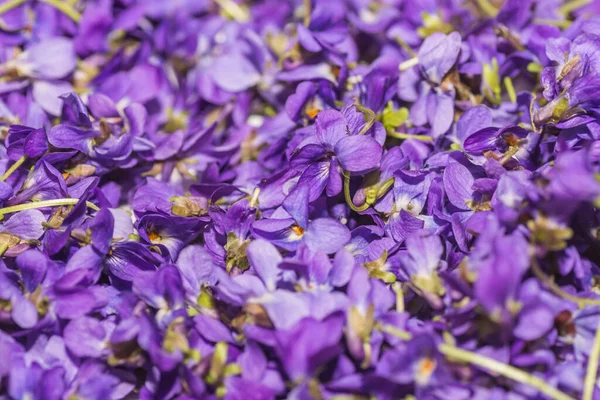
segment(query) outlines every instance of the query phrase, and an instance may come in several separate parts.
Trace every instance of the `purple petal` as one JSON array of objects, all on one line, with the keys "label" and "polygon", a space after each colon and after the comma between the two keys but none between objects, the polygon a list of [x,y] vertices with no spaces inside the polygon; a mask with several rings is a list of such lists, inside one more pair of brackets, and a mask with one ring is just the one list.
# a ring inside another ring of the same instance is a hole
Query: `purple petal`
[{"label": "purple petal", "polygon": [[334,253],[340,250],[343,246],[349,242],[351,236],[348,228],[335,219],[329,218],[319,218],[309,223],[309,227],[305,233],[303,238],[305,242],[312,251],[321,250],[328,254]]},{"label": "purple petal", "polygon": [[450,70],[456,62],[460,51],[462,41],[459,32],[453,32],[448,35],[436,32],[426,38],[420,48],[418,54],[419,63],[424,69],[429,79],[439,84],[443,78]]},{"label": "purple petal", "polygon": [[338,141],[335,146],[334,150],[342,168],[351,172],[364,172],[379,166],[382,154],[382,147],[374,138],[364,135],[355,135],[353,136],[347,136]]},{"label": "purple petal", "polygon": [[462,210],[469,210],[468,201],[473,200],[473,190],[474,178],[468,169],[461,164],[454,162],[447,166],[444,172],[443,178],[444,188],[451,204]]},{"label": "purple petal", "polygon": [[263,281],[268,290],[272,291],[276,289],[277,277],[280,271],[278,267],[279,263],[282,261],[282,257],[276,248],[270,243],[262,239],[258,239],[251,242],[248,246],[246,252],[251,265]]},{"label": "purple petal", "polygon": [[223,89],[232,92],[241,92],[254,86],[260,82],[261,77],[259,73],[249,60],[243,55],[237,52],[218,57],[213,63],[209,70],[209,73],[215,83]]}]

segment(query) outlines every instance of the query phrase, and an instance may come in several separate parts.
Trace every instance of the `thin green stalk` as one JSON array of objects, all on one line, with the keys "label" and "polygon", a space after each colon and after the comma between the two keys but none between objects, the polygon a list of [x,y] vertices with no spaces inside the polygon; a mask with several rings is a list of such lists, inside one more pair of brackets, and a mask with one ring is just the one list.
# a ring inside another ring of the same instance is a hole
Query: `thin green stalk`
[{"label": "thin green stalk", "polygon": [[489,17],[494,17],[499,13],[499,9],[494,6],[489,0],[476,0],[477,4],[482,11]]},{"label": "thin green stalk", "polygon": [[369,208],[369,204],[366,202],[360,206],[356,206],[353,202],[350,192],[350,176],[348,171],[344,171],[343,176],[344,174],[344,194],[345,200],[348,205],[353,211],[357,212],[361,212],[366,210]]},{"label": "thin green stalk", "polygon": [[0,181],[6,181],[25,161],[27,157],[23,156],[17,160],[0,178]]},{"label": "thin green stalk", "polygon": [[73,6],[68,2],[61,0],[40,0],[40,1],[49,5],[55,8],[73,20],[74,22],[79,23],[81,16],[79,12],[73,8]]},{"label": "thin green stalk", "polygon": [[418,65],[419,61],[418,57],[415,56],[407,60],[402,62],[399,66],[399,70],[402,72],[407,70],[417,65]]},{"label": "thin green stalk", "polygon": [[552,278],[546,275],[541,268],[535,257],[531,257],[531,268],[534,274],[539,279],[548,287],[548,289],[556,295],[572,302],[576,304],[581,308],[589,305],[600,306],[600,299],[595,299],[583,298],[572,295],[562,290],[552,279]]},{"label": "thin green stalk", "polygon": [[572,397],[550,385],[543,380],[524,371],[506,364],[470,351],[464,350],[448,344],[442,343],[438,345],[438,350],[446,356],[454,360],[468,363],[498,374],[513,380],[527,385],[533,387],[543,394],[554,400],[574,400]]},{"label": "thin green stalk", "polygon": [[598,366],[600,359],[600,323],[596,331],[596,332],[593,346],[589,357],[588,362],[584,384],[584,389],[582,399],[585,400],[592,400],[597,377],[598,370]]},{"label": "thin green stalk", "polygon": [[[462,349],[447,343],[442,343],[438,345],[438,351],[453,361],[463,362],[480,367],[486,370],[516,381],[530,386],[536,389],[543,394],[554,400],[575,400],[570,396],[548,384],[543,380],[522,370],[487,357],[467,350]],[[403,340],[407,341],[412,338],[411,333],[397,328],[390,325],[383,325],[378,328],[382,331],[391,334]]]},{"label": "thin green stalk", "polygon": [[2,4],[0,4],[0,15],[1,15],[23,4],[27,0],[10,0]]},{"label": "thin green stalk", "polygon": [[558,10],[558,12],[566,16],[567,15],[571,13],[571,12],[583,7],[591,3],[591,0],[574,0],[568,2],[561,6]]},{"label": "thin green stalk", "polygon": [[[71,205],[76,205],[79,201],[79,199],[73,198],[65,198],[61,199],[54,199],[22,204],[3,208],[0,208],[0,218],[6,214],[13,213],[20,211],[31,209],[36,209],[48,207]],[[86,200],[86,206],[98,212],[99,209],[96,205]]]},{"label": "thin green stalk", "polygon": [[403,140],[410,139],[416,139],[422,141],[429,142],[433,142],[434,138],[430,136],[424,135],[419,135],[404,133],[400,133],[391,131],[387,131],[387,135],[391,137]]},{"label": "thin green stalk", "polygon": [[536,18],[532,21],[536,24],[541,25],[552,25],[557,27],[561,29],[565,29],[569,28],[572,23],[572,21],[564,20],[554,20],[538,18]]},{"label": "thin green stalk", "polygon": [[394,39],[406,52],[412,59],[417,58],[417,55],[409,45],[403,40],[398,36],[395,36]]},{"label": "thin green stalk", "polygon": [[383,325],[379,328],[382,332],[387,333],[393,335],[404,341],[408,341],[412,339],[412,334],[409,332],[395,327],[391,325]]},{"label": "thin green stalk", "polygon": [[239,22],[246,22],[249,20],[249,16],[247,12],[238,4],[232,0],[214,0],[222,9],[234,19]]},{"label": "thin green stalk", "polygon": [[507,77],[504,78],[504,82],[509,98],[512,103],[516,103],[517,99],[516,92],[511,78],[507,76]]},{"label": "thin green stalk", "polygon": [[311,0],[303,0],[304,10],[304,14],[303,23],[306,28],[310,25],[311,20],[312,8],[312,4]]},{"label": "thin green stalk", "polygon": [[365,116],[367,118],[365,126],[363,127],[359,133],[359,135],[363,135],[367,132],[368,132],[375,122],[376,118],[374,111],[356,102],[355,105],[358,111],[362,112]]},{"label": "thin green stalk", "polygon": [[4,254],[8,248],[8,244],[6,243],[4,243],[0,245],[0,257],[4,255]]},{"label": "thin green stalk", "polygon": [[389,178],[385,181],[383,183],[378,189],[376,198],[379,199],[385,195],[393,186],[395,181],[395,177],[390,177],[392,178]]}]

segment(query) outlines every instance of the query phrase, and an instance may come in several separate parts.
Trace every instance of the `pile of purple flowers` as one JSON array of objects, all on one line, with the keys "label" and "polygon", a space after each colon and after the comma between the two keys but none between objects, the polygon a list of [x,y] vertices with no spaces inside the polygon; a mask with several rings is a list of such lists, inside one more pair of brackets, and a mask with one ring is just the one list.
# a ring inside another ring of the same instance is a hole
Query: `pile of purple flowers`
[{"label": "pile of purple flowers", "polygon": [[600,0],[2,0],[0,8],[0,399],[46,400],[167,399],[446,399],[600,399]]}]

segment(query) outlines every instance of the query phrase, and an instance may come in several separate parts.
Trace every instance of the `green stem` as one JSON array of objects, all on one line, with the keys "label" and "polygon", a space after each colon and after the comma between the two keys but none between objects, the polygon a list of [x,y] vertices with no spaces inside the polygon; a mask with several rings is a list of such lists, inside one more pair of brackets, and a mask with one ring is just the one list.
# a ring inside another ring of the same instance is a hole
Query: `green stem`
[{"label": "green stem", "polygon": [[379,328],[382,332],[387,333],[393,335],[404,341],[408,341],[412,339],[412,334],[409,332],[395,327],[391,325],[383,325]]},{"label": "green stem", "polygon": [[377,192],[377,199],[379,199],[385,195],[389,190],[389,189],[393,187],[395,181],[395,177],[390,177],[392,178],[389,178],[385,181],[383,183],[379,188]]},{"label": "green stem", "polygon": [[504,78],[504,82],[509,98],[512,103],[516,103],[517,99],[516,92],[511,78],[507,76],[507,77]]},{"label": "green stem", "polygon": [[0,4],[0,15],[1,15],[23,4],[27,0],[10,0],[2,4]]},{"label": "green stem", "polygon": [[25,161],[27,157],[23,156],[17,160],[0,178],[0,181],[6,181]]},{"label": "green stem", "polygon": [[419,61],[418,57],[415,56],[407,60],[402,62],[399,66],[399,70],[402,72],[407,70],[417,65],[418,65]]},{"label": "green stem", "polygon": [[311,20],[312,8],[312,4],[311,0],[303,0],[304,10],[304,14],[303,23],[306,28],[310,25]]},{"label": "green stem", "polygon": [[[574,400],[573,398],[546,383],[545,381],[522,370],[487,357],[446,343],[440,343],[437,350],[453,361],[458,361],[463,362],[480,367],[486,370],[535,388],[542,393],[552,399],[557,400]],[[397,328],[390,325],[383,325],[378,328],[384,332],[391,334],[405,341],[409,340],[413,337],[411,333]]]},{"label": "green stem", "polygon": [[571,13],[571,12],[583,7],[591,3],[591,0],[575,0],[568,2],[563,5],[559,8],[558,12],[564,15],[567,15]]},{"label": "green stem", "polygon": [[417,58],[417,55],[409,45],[403,40],[398,36],[395,36],[394,39],[406,52],[412,59]]},{"label": "green stem", "polygon": [[367,118],[365,126],[363,127],[359,133],[359,135],[363,135],[367,132],[368,132],[375,122],[376,118],[374,111],[356,102],[355,105],[358,111],[362,112],[365,116]]},{"label": "green stem", "polygon": [[600,359],[600,323],[597,328],[593,345],[588,361],[585,379],[584,384],[584,389],[582,399],[585,400],[593,400],[594,387],[596,383],[596,379],[598,371],[598,366]]},{"label": "green stem", "polygon": [[[2,208],[0,208],[0,217],[10,213],[14,213],[20,211],[31,209],[37,209],[41,208],[58,206],[73,205],[77,204],[79,201],[79,199],[73,198],[65,198],[61,199],[57,199],[47,200],[36,202],[28,203]],[[96,205],[86,200],[86,206],[98,212],[99,209]]]},{"label": "green stem", "polygon": [[353,202],[350,192],[350,175],[348,171],[344,171],[343,176],[344,174],[344,194],[345,200],[348,205],[353,211],[358,212],[366,211],[369,207],[368,203],[366,202],[360,206],[356,206]]},{"label": "green stem", "polygon": [[446,356],[454,360],[468,363],[498,374],[513,380],[530,386],[535,388],[540,392],[552,399],[559,400],[574,400],[573,398],[555,388],[547,383],[543,380],[524,371],[519,369],[473,352],[461,349],[451,345],[443,343],[438,345],[438,350]]},{"label": "green stem", "polygon": [[552,25],[557,27],[561,29],[567,29],[572,23],[572,21],[564,20],[554,20],[546,19],[536,18],[532,21],[536,24],[543,25]]},{"label": "green stem", "polygon": [[489,0],[476,0],[477,4],[482,11],[489,17],[494,17],[499,13],[499,9],[494,6]]},{"label": "green stem", "polygon": [[247,12],[238,4],[232,0],[214,0],[222,9],[234,19],[239,22],[246,22],[249,20],[249,16]]},{"label": "green stem", "polygon": [[391,131],[387,131],[387,135],[391,137],[403,140],[410,139],[416,139],[422,141],[429,142],[433,142],[434,138],[430,136],[424,135],[419,135],[404,133],[400,133]]},{"label": "green stem", "polygon": [[548,289],[556,295],[572,302],[576,304],[581,308],[589,305],[600,306],[600,299],[591,299],[578,297],[570,294],[564,291],[548,276],[544,273],[540,266],[535,257],[531,257],[531,267],[534,274],[539,279],[548,287]]},{"label": "green stem", "polygon": [[60,11],[71,19],[76,23],[79,23],[81,16],[79,12],[73,8],[73,6],[68,2],[61,0],[40,0],[40,1],[49,5],[55,8]]}]

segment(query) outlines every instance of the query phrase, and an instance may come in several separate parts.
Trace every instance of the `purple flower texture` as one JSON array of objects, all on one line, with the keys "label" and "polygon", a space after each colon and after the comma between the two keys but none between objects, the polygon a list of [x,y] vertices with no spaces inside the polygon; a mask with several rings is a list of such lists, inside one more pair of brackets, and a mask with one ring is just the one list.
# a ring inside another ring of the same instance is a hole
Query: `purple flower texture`
[{"label": "purple flower texture", "polygon": [[0,400],[542,400],[600,400],[600,0],[0,0]]}]

